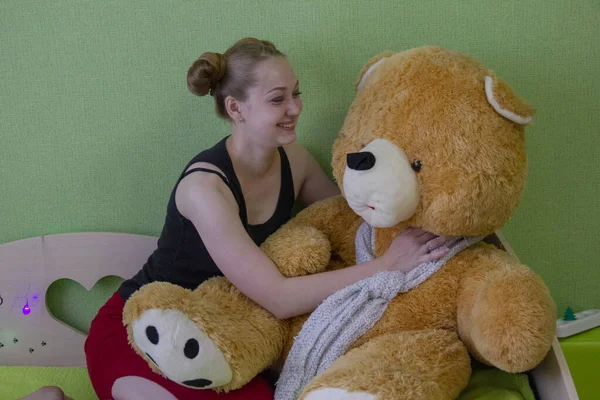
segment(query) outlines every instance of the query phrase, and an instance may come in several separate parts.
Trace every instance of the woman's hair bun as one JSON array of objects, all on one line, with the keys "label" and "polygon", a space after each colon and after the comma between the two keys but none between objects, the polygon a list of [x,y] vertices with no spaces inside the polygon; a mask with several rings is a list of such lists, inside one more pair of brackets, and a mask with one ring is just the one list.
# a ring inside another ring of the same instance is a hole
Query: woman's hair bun
[{"label": "woman's hair bun", "polygon": [[187,82],[188,88],[194,95],[203,96],[209,94],[213,95],[217,85],[224,76],[227,68],[226,58],[223,54],[212,52],[206,52],[199,57],[188,70],[187,77]]}]

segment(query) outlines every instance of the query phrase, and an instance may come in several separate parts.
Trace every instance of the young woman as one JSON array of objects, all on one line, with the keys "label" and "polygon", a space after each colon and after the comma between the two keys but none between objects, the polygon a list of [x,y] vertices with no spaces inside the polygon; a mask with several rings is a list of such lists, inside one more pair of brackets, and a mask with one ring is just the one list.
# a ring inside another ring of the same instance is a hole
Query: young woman
[{"label": "young woman", "polygon": [[261,375],[238,391],[219,394],[211,390],[199,390],[187,388],[154,373],[129,345],[122,321],[122,311],[125,301],[142,285],[155,281],[167,281],[192,290],[211,276],[224,275],[243,293],[279,318],[286,318],[312,311],[323,300],[334,292],[382,270],[409,270],[421,263],[441,257],[445,252],[429,253],[427,248],[436,248],[448,240],[414,228],[397,237],[385,255],[370,262],[340,270],[296,278],[285,278],[258,246],[289,219],[294,202],[299,199],[306,205],[339,193],[337,186],[331,182],[312,156],[296,142],[296,125],[302,109],[298,82],[286,57],[270,42],[249,38],[237,42],[223,54],[205,52],[188,70],[188,88],[199,97],[209,94],[214,98],[217,114],[231,123],[231,134],[212,147],[198,154],[186,165],[173,190],[168,204],[165,224],[156,249],[138,274],[126,281],[100,311],[92,323],[85,348],[91,381],[100,399],[130,400],[135,399],[273,399],[273,390]]}]

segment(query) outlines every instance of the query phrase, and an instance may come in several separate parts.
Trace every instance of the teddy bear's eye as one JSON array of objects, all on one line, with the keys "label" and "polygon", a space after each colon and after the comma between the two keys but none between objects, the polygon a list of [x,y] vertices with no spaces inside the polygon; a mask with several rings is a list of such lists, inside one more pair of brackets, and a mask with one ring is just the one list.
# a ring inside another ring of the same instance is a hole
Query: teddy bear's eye
[{"label": "teddy bear's eye", "polygon": [[154,326],[151,325],[147,327],[145,332],[148,339],[152,344],[157,345],[159,341],[159,334],[157,330]]},{"label": "teddy bear's eye", "polygon": [[411,163],[411,165],[412,169],[416,172],[419,172],[421,169],[422,168],[422,164],[420,160],[416,160]]}]

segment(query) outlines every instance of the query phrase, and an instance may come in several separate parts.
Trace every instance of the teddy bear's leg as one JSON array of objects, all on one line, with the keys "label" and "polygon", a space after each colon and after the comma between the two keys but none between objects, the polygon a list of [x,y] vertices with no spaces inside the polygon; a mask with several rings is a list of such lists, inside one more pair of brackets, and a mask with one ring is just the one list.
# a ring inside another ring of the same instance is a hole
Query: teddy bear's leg
[{"label": "teddy bear's leg", "polygon": [[307,400],[400,400],[404,399],[417,400],[455,399],[467,384],[471,373],[469,354],[456,333],[444,330],[421,330],[382,335],[351,351],[337,360],[325,371],[313,379],[306,387],[300,399]]},{"label": "teddy bear's leg", "polygon": [[475,271],[463,280],[462,289],[459,295],[457,320],[460,336],[474,357],[483,362],[511,373],[522,372],[532,369],[541,362],[550,349],[556,327],[556,307],[545,284],[539,276],[513,259],[507,254],[498,250],[486,260],[483,256],[479,261],[486,266],[486,273]]},{"label": "teddy bear's leg", "polygon": [[241,293],[224,276],[208,280],[192,291],[164,282],[157,282],[146,285],[131,296],[124,307],[123,320],[127,327],[130,342],[134,348],[150,365],[155,371],[184,386],[221,391],[228,391],[240,388],[249,382],[258,374],[276,361],[282,349],[288,330],[287,322],[276,319],[273,315]]}]

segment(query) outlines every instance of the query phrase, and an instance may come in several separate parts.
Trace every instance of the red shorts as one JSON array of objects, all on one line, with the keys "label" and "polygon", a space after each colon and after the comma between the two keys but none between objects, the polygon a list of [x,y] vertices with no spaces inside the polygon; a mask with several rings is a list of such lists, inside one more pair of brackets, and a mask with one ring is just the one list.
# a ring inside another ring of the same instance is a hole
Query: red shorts
[{"label": "red shorts", "polygon": [[85,349],[88,371],[94,389],[101,400],[113,399],[111,393],[113,384],[118,378],[128,376],[138,376],[154,382],[166,389],[179,400],[193,399],[200,400],[222,399],[233,400],[243,400],[273,399],[274,393],[272,387],[264,377],[259,376],[240,389],[226,393],[217,393],[210,389],[202,390],[188,388],[171,381],[152,371],[147,362],[136,353],[128,342],[126,329],[122,322],[122,313],[125,303],[116,291],[105,305],[101,308],[91,324],[90,331],[85,343]]}]

